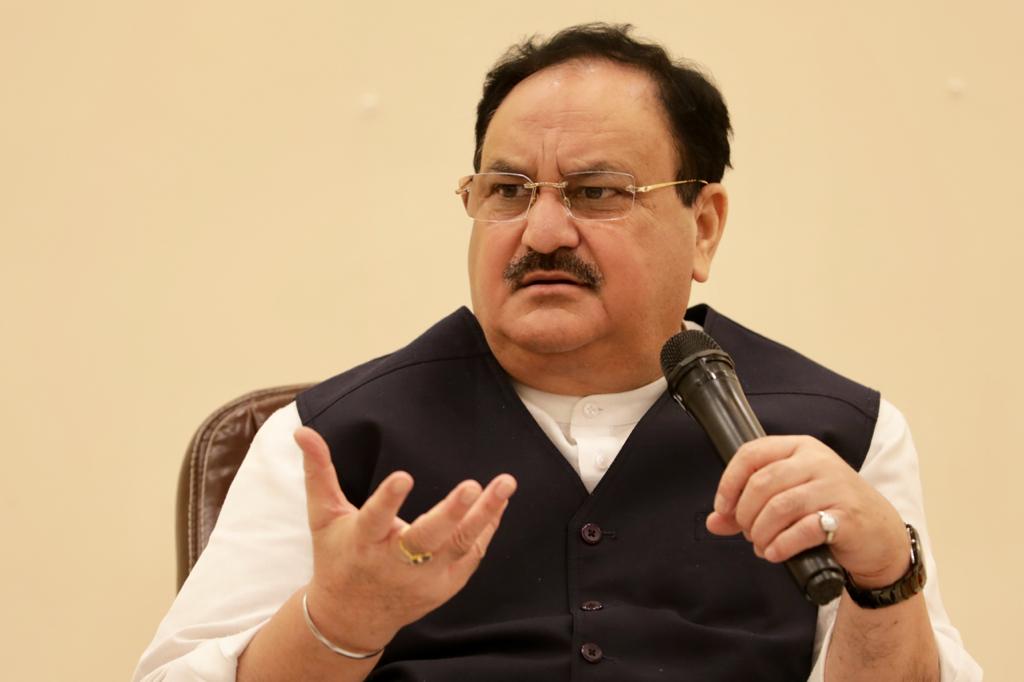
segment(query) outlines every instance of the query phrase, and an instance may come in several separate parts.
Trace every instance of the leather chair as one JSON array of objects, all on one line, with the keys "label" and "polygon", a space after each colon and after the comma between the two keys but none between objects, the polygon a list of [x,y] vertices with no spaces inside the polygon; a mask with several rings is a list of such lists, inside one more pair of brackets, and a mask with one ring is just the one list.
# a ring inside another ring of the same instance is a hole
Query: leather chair
[{"label": "leather chair", "polygon": [[194,435],[188,447],[179,477],[176,516],[177,577],[179,590],[205,547],[218,517],[228,489],[258,429],[273,412],[291,402],[295,395],[312,384],[299,384],[253,391],[233,400],[216,410],[203,422]]}]

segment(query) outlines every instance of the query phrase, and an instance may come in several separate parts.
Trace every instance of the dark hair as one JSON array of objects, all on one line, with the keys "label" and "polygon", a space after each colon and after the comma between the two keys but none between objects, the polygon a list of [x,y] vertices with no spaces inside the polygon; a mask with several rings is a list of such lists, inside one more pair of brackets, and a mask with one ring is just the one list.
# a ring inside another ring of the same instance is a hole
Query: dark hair
[{"label": "dark hair", "polygon": [[[581,58],[599,58],[637,67],[649,74],[656,84],[676,140],[680,162],[678,180],[694,178],[715,182],[721,181],[726,167],[730,166],[730,124],[728,111],[720,92],[695,65],[671,59],[664,48],[654,43],[641,41],[630,36],[631,25],[611,25],[603,23],[588,23],[563,29],[548,40],[541,41],[535,36],[511,47],[487,74],[477,111],[474,168],[479,173],[484,138],[495,111],[513,88],[529,76],[550,66]],[[685,205],[690,206],[699,192],[700,184],[678,185],[677,190]]]}]

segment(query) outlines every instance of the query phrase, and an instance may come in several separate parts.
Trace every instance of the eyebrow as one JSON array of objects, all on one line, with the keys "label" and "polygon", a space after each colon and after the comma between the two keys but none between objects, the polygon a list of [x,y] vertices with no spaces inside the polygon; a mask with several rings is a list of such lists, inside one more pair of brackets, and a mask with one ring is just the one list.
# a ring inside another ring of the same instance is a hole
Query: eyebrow
[{"label": "eyebrow", "polygon": [[631,173],[626,165],[622,164],[616,164],[601,160],[588,164],[575,171],[568,171],[571,172],[601,172],[605,171],[610,172],[626,172]]},{"label": "eyebrow", "polygon": [[[601,160],[580,167],[578,170],[568,171],[569,173],[586,172],[599,172],[603,171],[616,172],[624,172],[633,174],[631,170],[627,170],[629,166],[616,164]],[[516,174],[529,175],[521,167],[502,159],[496,159],[487,165],[481,172],[516,173]]]},{"label": "eyebrow", "polygon": [[483,172],[516,173],[526,175],[520,167],[501,159],[496,159],[486,166]]}]

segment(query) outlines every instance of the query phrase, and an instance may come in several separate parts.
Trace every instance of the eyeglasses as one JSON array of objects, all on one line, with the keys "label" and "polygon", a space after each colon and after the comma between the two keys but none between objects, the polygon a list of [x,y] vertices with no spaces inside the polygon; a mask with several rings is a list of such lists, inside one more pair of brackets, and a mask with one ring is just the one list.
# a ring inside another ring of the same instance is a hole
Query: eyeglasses
[{"label": "eyeglasses", "polygon": [[524,175],[516,173],[479,173],[462,178],[455,193],[462,197],[467,214],[475,220],[483,222],[508,222],[524,218],[534,203],[538,190],[543,187],[555,188],[560,192],[563,204],[568,214],[578,220],[610,221],[624,219],[633,208],[637,194],[672,186],[695,183],[707,186],[708,181],[695,179],[680,180],[641,186],[635,185],[635,179],[630,173],[610,171],[587,171],[567,174],[561,182],[536,182]]}]

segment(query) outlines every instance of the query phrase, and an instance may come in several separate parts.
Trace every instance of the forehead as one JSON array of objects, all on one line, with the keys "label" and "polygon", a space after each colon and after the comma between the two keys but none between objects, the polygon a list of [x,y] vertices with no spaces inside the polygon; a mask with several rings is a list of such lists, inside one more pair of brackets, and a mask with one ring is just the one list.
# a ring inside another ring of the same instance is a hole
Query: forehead
[{"label": "forehead", "polygon": [[495,112],[484,139],[481,164],[481,171],[512,168],[527,173],[569,172],[601,168],[631,172],[640,180],[674,173],[677,165],[676,145],[654,81],[645,72],[633,67],[603,60],[576,60],[546,68],[525,79],[512,90]]}]

